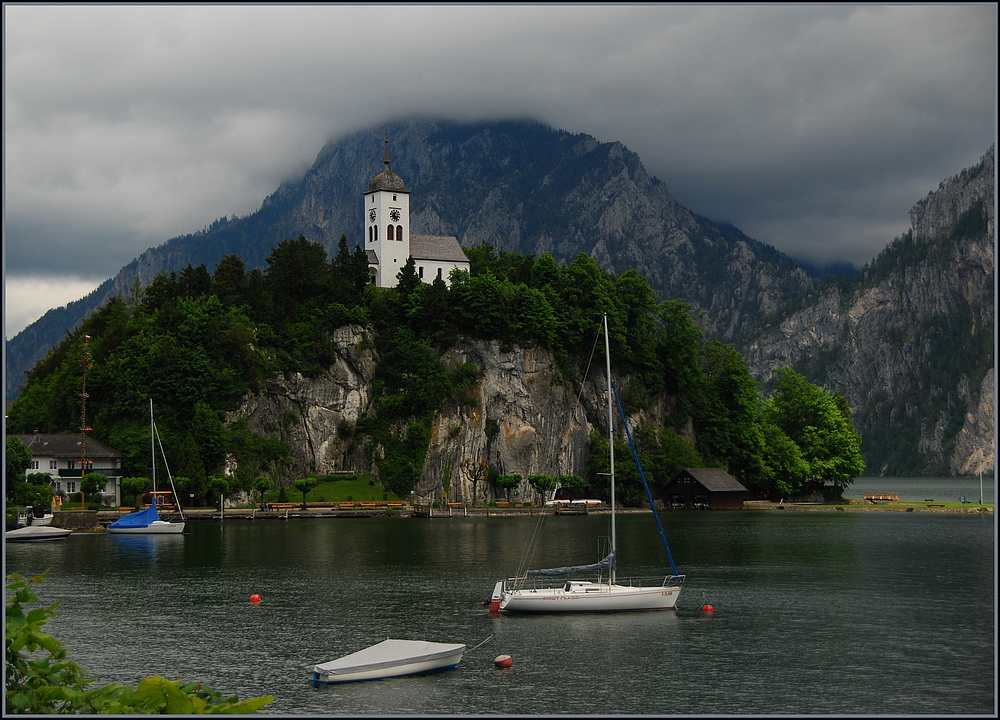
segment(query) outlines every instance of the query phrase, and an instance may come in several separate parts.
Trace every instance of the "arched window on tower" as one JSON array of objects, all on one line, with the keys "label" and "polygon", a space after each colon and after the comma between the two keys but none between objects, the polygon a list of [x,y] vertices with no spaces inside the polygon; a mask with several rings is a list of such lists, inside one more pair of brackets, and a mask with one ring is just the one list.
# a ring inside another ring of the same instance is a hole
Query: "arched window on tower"
[{"label": "arched window on tower", "polygon": [[374,241],[376,242],[379,240],[378,235],[378,225],[374,226]]},{"label": "arched window on tower", "polygon": [[395,239],[394,234],[394,226],[390,224],[387,227],[387,241],[392,241]]},{"label": "arched window on tower", "polygon": [[373,242],[373,230],[371,226],[369,226],[368,231],[368,241],[369,243]]},{"label": "arched window on tower", "polygon": [[396,238],[399,242],[403,240],[402,226],[397,224],[396,229]]}]

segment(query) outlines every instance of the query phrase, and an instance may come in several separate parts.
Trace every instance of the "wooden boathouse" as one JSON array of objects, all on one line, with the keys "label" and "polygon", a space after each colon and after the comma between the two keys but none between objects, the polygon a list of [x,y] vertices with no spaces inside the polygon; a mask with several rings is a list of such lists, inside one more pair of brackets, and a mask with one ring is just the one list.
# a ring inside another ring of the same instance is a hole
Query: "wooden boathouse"
[{"label": "wooden boathouse", "polygon": [[664,489],[664,502],[667,507],[679,509],[742,509],[744,500],[750,496],[750,491],[724,470],[720,468],[684,468]]}]

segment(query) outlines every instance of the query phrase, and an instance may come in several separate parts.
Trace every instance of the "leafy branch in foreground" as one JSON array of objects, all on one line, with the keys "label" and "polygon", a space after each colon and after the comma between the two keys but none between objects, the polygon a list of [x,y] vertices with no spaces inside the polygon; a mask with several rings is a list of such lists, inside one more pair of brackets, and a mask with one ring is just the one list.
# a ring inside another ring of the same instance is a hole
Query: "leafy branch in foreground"
[{"label": "leafy branch in foreground", "polygon": [[271,695],[240,702],[235,695],[228,698],[199,683],[184,684],[155,676],[141,680],[135,689],[116,683],[96,688],[88,688],[95,680],[87,677],[82,667],[67,659],[67,649],[51,635],[42,631],[42,627],[54,616],[58,603],[25,611],[25,604],[40,602],[33,592],[33,586],[45,580],[46,573],[30,578],[15,574],[7,576],[10,595],[6,603],[5,630],[5,714],[167,714],[180,715],[203,714],[252,714],[275,699]]}]

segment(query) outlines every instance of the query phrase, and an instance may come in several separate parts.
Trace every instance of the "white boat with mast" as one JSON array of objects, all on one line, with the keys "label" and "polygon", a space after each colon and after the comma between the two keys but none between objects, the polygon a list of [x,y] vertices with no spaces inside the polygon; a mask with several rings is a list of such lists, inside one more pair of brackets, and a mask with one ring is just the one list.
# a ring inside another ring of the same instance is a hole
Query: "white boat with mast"
[{"label": "white boat with mast", "polygon": [[[607,612],[674,609],[685,577],[678,574],[660,525],[660,532],[673,572],[665,577],[621,580],[616,575],[617,544],[614,442],[614,418],[612,399],[616,396],[611,376],[610,347],[606,314],[603,319],[607,370],[610,477],[610,553],[595,564],[535,570],[530,570],[523,576],[497,581],[490,602],[491,612],[524,613]],[[536,578],[571,575],[578,575],[597,573],[596,580],[569,579],[560,585],[544,584],[537,586],[531,584]],[[637,464],[638,458],[620,402],[619,409]],[[659,520],[640,464],[640,472],[658,527]]]},{"label": "white boat with mast", "polygon": [[[151,443],[152,478],[153,489],[150,506],[142,510],[125,515],[107,527],[108,532],[119,534],[177,534],[183,532],[185,525],[183,511],[179,502],[160,439],[153,418],[153,403],[150,397],[150,421]],[[156,491],[156,448],[158,444],[160,449],[176,506],[181,516],[181,522],[173,522],[162,520],[157,510],[157,498],[164,494]]]}]

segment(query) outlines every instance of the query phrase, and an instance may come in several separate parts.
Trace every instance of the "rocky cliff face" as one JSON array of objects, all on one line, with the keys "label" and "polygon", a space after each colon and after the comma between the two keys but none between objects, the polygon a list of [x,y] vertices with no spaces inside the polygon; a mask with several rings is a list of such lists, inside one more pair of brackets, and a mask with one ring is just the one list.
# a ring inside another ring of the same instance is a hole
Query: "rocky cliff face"
[{"label": "rocky cliff face", "polygon": [[[601,426],[604,379],[597,371],[590,374],[601,390],[588,381],[581,390],[562,380],[549,353],[531,349],[503,349],[495,342],[462,342],[447,352],[442,362],[449,368],[470,362],[483,372],[472,404],[446,406],[433,420],[430,448],[416,493],[427,500],[439,499],[445,487],[451,500],[473,501],[473,484],[461,470],[462,460],[483,461],[504,474],[520,474],[526,479],[516,493],[525,500],[534,497],[526,478],[532,474],[583,474],[592,426],[606,432],[606,421]],[[297,375],[273,380],[263,392],[249,397],[228,418],[229,423],[246,416],[250,429],[285,441],[292,453],[289,477],[345,471],[378,474],[379,447],[367,447],[351,430],[371,410],[373,373],[377,359],[362,327],[342,327],[334,336],[339,359],[323,374],[310,378]],[[482,482],[474,489],[481,501],[487,489]]]},{"label": "rocky cliff face", "polygon": [[815,303],[785,319],[779,326],[748,344],[744,356],[754,375],[765,380],[773,367],[790,366],[847,397],[863,439],[868,473],[935,474],[992,472],[995,461],[994,357],[995,305],[994,151],[992,147],[979,165],[945,182],[911,210],[911,233],[890,246],[865,272],[859,281],[846,290],[830,288]]}]

